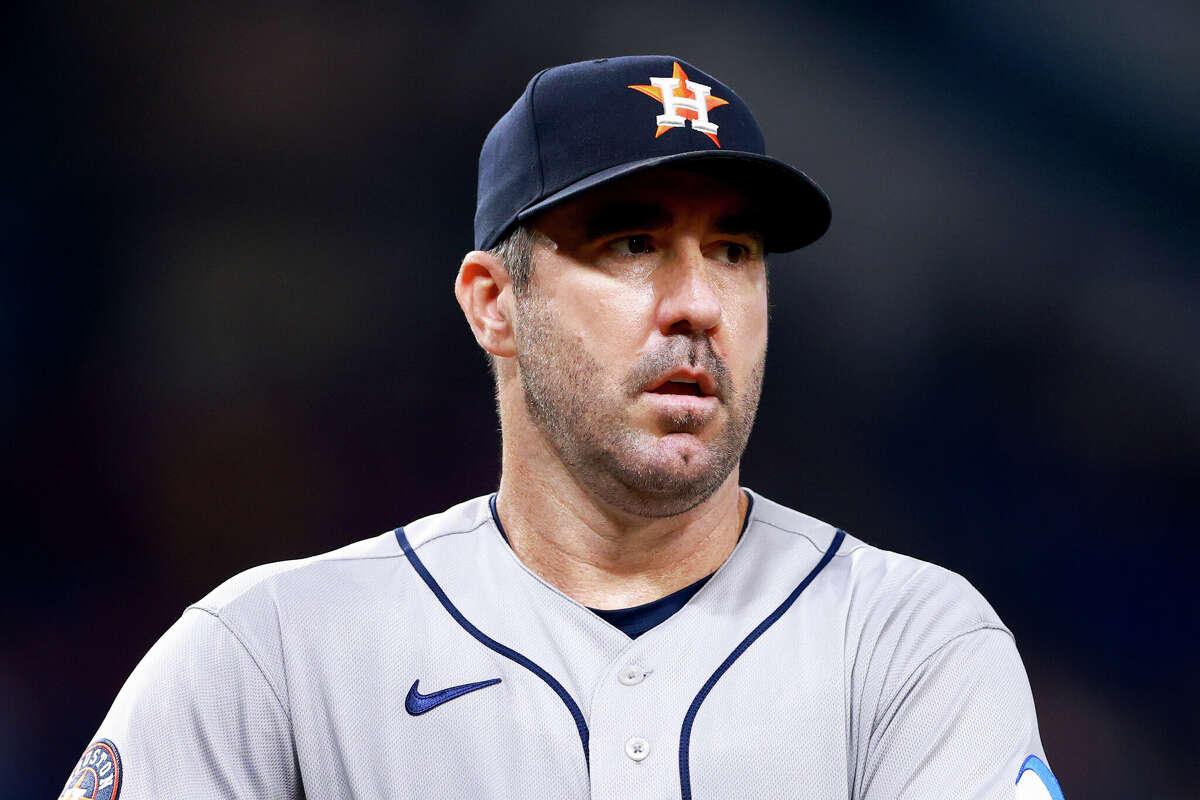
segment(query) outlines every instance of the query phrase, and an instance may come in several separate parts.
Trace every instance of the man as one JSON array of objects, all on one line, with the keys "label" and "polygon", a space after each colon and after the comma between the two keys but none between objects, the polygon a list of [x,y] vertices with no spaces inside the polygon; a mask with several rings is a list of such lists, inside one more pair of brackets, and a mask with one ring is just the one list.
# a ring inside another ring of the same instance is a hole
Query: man
[{"label": "man", "polygon": [[138,666],[68,782],[63,795],[132,800],[161,797],[514,798],[1062,798],[1042,752],[1029,686],[1010,633],[966,580],[939,568],[874,548],[826,524],[738,487],[738,465],[756,413],[767,343],[766,252],[796,249],[817,239],[830,223],[829,201],[805,174],[766,156],[755,119],[732,88],[672,57],[627,57],[543,70],[491,132],[481,152],[474,249],[461,263],[454,291],[468,323],[492,364],[502,431],[503,470],[499,491],[321,557],[255,568],[229,581],[187,611]]}]

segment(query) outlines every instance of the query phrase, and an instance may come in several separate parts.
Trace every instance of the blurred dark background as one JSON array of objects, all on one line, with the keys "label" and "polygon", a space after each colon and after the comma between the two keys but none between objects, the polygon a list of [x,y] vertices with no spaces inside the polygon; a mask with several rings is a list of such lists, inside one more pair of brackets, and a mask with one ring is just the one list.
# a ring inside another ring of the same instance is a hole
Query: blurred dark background
[{"label": "blurred dark background", "polygon": [[834,226],[815,246],[772,260],[772,350],[760,419],[743,467],[744,484],[882,546],[940,563],[969,577],[1015,632],[1031,677],[1047,752],[1069,798],[1200,798],[1196,493],[1200,471],[1200,5],[1126,0],[1031,2],[781,2],[599,3],[564,0],[544,7],[504,4],[44,4],[4,12],[3,247],[0,336],[7,376],[1,392],[8,554],[0,686],[0,737],[10,797],[54,797],[133,665],[188,604],[230,575],[257,563],[313,554],[393,527],[496,487],[499,449],[488,374],[449,289],[461,254],[470,248],[477,150],[487,130],[540,67],[593,56],[669,52],[720,76],[755,108],[773,153],[806,169],[833,198]]}]

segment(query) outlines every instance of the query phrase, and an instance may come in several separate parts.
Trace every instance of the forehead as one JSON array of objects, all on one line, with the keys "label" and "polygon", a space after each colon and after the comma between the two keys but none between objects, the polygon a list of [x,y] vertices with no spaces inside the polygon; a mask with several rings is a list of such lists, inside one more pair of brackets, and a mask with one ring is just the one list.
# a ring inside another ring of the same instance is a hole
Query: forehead
[{"label": "forehead", "polygon": [[533,226],[546,232],[570,230],[581,235],[596,235],[638,227],[667,225],[685,220],[695,220],[719,227],[736,227],[741,232],[756,232],[760,230],[755,220],[758,215],[748,193],[729,179],[707,171],[671,166],[646,170],[611,182],[573,197],[542,212],[531,220]]}]

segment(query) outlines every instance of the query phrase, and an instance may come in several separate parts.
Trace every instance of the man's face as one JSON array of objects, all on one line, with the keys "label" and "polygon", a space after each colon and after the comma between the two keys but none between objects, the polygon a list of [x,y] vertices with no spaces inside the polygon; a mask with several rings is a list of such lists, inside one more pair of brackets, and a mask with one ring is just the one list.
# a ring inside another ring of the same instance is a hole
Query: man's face
[{"label": "man's face", "polygon": [[533,221],[540,236],[533,253],[533,277],[527,290],[516,297],[514,325],[519,369],[529,415],[577,481],[614,506],[639,516],[662,517],[684,513],[710,496],[737,466],[748,439],[760,395],[767,339],[767,293],[762,238],[745,195],[727,183],[684,169],[659,168],[598,188],[544,212]]}]

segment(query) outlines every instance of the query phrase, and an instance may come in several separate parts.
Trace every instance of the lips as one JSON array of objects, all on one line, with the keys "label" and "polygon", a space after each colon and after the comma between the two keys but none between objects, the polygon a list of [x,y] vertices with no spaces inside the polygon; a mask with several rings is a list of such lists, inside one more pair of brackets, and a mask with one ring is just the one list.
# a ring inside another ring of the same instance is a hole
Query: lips
[{"label": "lips", "polygon": [[645,391],[650,393],[704,397],[715,395],[717,388],[715,380],[704,370],[685,368],[679,368],[655,380]]}]

